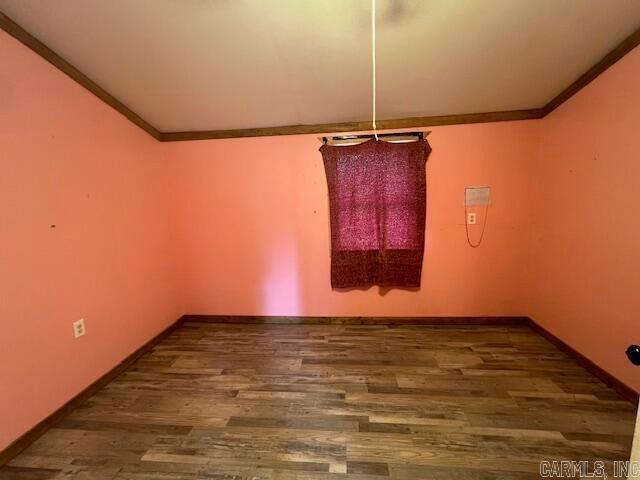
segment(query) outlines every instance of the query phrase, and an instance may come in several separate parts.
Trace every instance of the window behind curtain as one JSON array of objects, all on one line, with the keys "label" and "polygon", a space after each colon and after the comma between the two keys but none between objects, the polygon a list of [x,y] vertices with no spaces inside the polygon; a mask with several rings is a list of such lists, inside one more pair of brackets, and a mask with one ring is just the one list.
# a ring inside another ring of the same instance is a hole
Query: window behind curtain
[{"label": "window behind curtain", "polygon": [[333,288],[344,288],[375,285],[407,287],[418,287],[420,283],[424,246],[426,203],[425,163],[431,150],[429,144],[424,140],[408,143],[390,143],[383,141],[370,140],[362,144],[349,146],[322,146],[320,150],[323,156],[329,191],[331,231],[331,283]]}]

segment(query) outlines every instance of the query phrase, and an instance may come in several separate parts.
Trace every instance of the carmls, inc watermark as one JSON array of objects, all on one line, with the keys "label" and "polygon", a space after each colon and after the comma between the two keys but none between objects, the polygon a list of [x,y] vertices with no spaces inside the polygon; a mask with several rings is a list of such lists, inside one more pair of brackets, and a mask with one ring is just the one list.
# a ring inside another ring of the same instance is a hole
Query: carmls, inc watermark
[{"label": "carmls, inc watermark", "polygon": [[612,462],[612,471],[605,468],[605,462],[601,461],[578,461],[552,460],[540,462],[540,466],[539,473],[542,478],[558,478],[581,479],[591,478],[598,479],[623,479],[640,477],[640,462],[620,461],[616,461]]}]

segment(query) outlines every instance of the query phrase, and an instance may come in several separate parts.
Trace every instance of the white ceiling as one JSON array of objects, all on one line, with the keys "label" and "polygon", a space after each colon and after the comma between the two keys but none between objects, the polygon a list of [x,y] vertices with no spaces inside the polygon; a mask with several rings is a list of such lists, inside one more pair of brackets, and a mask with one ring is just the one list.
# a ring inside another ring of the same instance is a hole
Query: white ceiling
[{"label": "white ceiling", "polygon": [[[1,10],[161,131],[211,130],[368,120],[371,114],[370,0],[0,0]],[[543,106],[640,25],[640,0],[378,0],[378,117],[382,119],[533,108]]]}]

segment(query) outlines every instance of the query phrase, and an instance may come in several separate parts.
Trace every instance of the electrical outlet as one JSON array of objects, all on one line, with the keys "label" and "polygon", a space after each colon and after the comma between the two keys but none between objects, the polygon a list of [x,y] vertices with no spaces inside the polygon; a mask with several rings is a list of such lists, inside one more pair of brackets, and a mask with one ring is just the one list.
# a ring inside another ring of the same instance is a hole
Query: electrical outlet
[{"label": "electrical outlet", "polygon": [[86,331],[84,319],[81,319],[73,323],[73,327],[74,337],[78,338],[85,335]]},{"label": "electrical outlet", "polygon": [[471,225],[475,225],[477,220],[477,214],[475,213],[468,213],[467,216],[467,224]]}]

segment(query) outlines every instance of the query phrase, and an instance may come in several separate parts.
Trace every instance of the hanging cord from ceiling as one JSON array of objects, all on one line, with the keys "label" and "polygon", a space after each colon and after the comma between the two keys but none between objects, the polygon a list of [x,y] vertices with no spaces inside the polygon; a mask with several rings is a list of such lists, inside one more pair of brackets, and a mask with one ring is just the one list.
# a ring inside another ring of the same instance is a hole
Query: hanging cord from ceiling
[{"label": "hanging cord from ceiling", "polygon": [[480,237],[477,243],[473,243],[470,238],[469,230],[468,217],[468,213],[466,201],[465,200],[465,205],[464,209],[465,215],[465,224],[466,236],[468,244],[473,248],[477,248],[481,245],[484,235],[487,223],[488,214],[489,210],[489,206],[487,203],[485,210],[484,218],[481,232]]},{"label": "hanging cord from ceiling", "polygon": [[371,21],[372,43],[372,125],[376,142],[378,139],[378,135],[376,123],[376,0],[371,0]]},{"label": "hanging cord from ceiling", "polygon": [[376,58],[376,0],[371,0],[371,34],[372,46],[371,50],[372,54],[372,126],[373,134],[336,136],[331,137],[327,136],[318,138],[324,145],[343,146],[348,146],[360,144],[369,139],[373,138],[377,141],[384,136],[389,143],[406,143],[414,141],[421,141],[429,135],[430,131],[417,131],[397,133],[381,134],[378,133],[376,121]]}]

